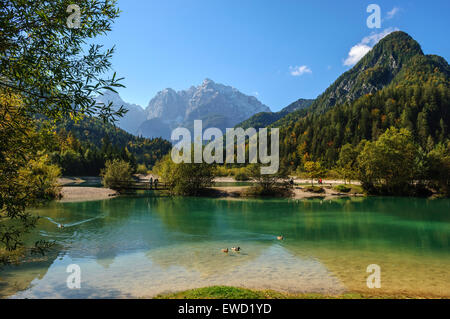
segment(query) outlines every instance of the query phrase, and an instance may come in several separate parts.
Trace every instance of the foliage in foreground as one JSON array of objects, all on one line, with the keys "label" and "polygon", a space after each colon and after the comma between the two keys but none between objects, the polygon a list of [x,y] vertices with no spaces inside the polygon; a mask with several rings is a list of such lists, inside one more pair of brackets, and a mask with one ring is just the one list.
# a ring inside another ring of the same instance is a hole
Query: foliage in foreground
[{"label": "foliage in foreground", "polygon": [[51,134],[44,129],[37,131],[36,122],[24,112],[22,98],[8,90],[2,90],[0,94],[0,102],[2,106],[0,113],[0,264],[12,262],[24,251],[23,234],[30,232],[37,222],[37,218],[26,212],[26,207],[39,205],[43,201],[55,198],[59,193],[57,182],[60,172],[59,168],[50,164],[47,156],[43,153],[48,144]]},{"label": "foliage in foreground", "polygon": [[[115,74],[108,78],[104,75],[110,73],[113,50],[103,50],[102,46],[93,44],[86,50],[86,43],[91,42],[94,38],[111,30],[111,23],[120,15],[115,0],[80,0],[76,2],[82,9],[83,20],[79,29],[71,29],[67,27],[67,8],[71,1],[61,0],[37,0],[33,1],[3,0],[1,4],[0,29],[0,107],[0,245],[9,252],[14,251],[23,247],[23,235],[33,229],[37,219],[26,212],[26,208],[36,203],[34,179],[29,177],[38,171],[55,175],[54,171],[40,168],[36,163],[34,172],[24,179],[23,170],[27,168],[30,160],[37,160],[32,156],[38,153],[43,137],[36,138],[34,118],[39,116],[54,122],[69,118],[78,119],[86,115],[97,115],[105,121],[112,121],[126,112],[122,107],[114,111],[110,105],[98,104],[95,97],[105,90],[111,90],[122,86]],[[40,195],[47,195],[40,186]]]}]

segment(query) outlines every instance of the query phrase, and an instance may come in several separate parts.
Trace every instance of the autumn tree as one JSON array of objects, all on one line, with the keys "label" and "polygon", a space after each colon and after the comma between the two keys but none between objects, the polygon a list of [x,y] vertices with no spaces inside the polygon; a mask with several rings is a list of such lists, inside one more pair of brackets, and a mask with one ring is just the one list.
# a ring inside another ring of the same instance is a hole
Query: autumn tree
[{"label": "autumn tree", "polygon": [[415,182],[419,176],[419,169],[418,165],[419,153],[419,148],[413,141],[411,132],[405,129],[389,128],[377,141],[371,142],[367,142],[362,151],[358,156],[359,178],[364,189],[370,193],[398,195],[405,195],[410,194]]},{"label": "autumn tree", "polygon": [[304,163],[304,168],[308,175],[308,176],[311,180],[312,187],[314,184],[314,179],[316,179],[322,177],[324,173],[324,169],[319,162],[309,161],[308,161]]},{"label": "autumn tree", "polygon": [[357,160],[359,154],[364,147],[366,141],[364,140],[360,143],[356,147],[350,144],[345,144],[341,149],[339,154],[339,158],[337,162],[337,168],[341,175],[344,180],[344,183],[353,179],[357,179],[358,175]]},{"label": "autumn tree", "polygon": [[205,163],[174,163],[170,155],[167,155],[155,165],[154,170],[159,176],[171,193],[178,195],[188,195],[197,196],[213,185],[214,173],[215,169],[213,165]]}]

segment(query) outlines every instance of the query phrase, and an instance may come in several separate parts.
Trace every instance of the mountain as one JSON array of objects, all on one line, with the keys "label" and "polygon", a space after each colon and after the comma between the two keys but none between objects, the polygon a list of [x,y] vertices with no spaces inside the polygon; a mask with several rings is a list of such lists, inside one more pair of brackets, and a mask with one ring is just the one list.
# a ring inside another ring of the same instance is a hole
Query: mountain
[{"label": "mountain", "polygon": [[268,126],[282,118],[288,114],[295,111],[307,109],[314,101],[313,99],[299,99],[288,106],[284,108],[278,112],[261,112],[254,115],[248,119],[235,126],[245,129],[252,127],[256,129],[263,128]]},{"label": "mountain", "polygon": [[[372,94],[385,87],[390,84],[408,61],[413,57],[418,55],[423,56],[423,52],[419,44],[410,36],[406,32],[396,31],[386,36],[351,69],[343,74],[317,98],[310,108],[310,112],[322,113],[328,110],[332,107],[338,104],[350,103],[367,94]],[[280,121],[276,126],[281,126],[293,119],[302,112],[294,112]]]},{"label": "mountain", "polygon": [[166,89],[159,92],[150,102],[145,110],[146,120],[138,127],[137,133],[146,137],[151,137],[160,136],[169,139],[171,130],[180,126],[192,129],[194,120],[202,120],[204,129],[211,127],[216,127],[224,131],[247,119],[253,115],[260,112],[270,112],[270,108],[263,104],[254,97],[243,94],[236,89],[232,87],[216,83],[209,79],[205,79],[201,85],[177,92],[172,89]]},{"label": "mountain", "polygon": [[375,140],[390,127],[405,128],[411,131],[415,141],[425,150],[429,150],[438,143],[446,143],[450,137],[450,66],[444,58],[434,55],[424,55],[419,44],[407,34],[399,31],[390,34],[383,39],[353,68],[341,76],[305,111],[294,111],[271,125],[275,127],[281,127],[280,150],[284,164],[293,168],[301,166],[305,158],[321,162],[328,167],[333,167],[339,155],[340,148],[346,144],[356,145],[363,140]]},{"label": "mountain", "polygon": [[144,110],[141,106],[124,102],[118,93],[113,92],[109,91],[105,91],[103,94],[97,97],[97,101],[106,105],[112,102],[113,109],[117,110],[122,106],[128,110],[128,112],[122,118],[118,118],[116,125],[126,131],[132,134],[136,134],[139,126],[145,119],[146,115]]}]

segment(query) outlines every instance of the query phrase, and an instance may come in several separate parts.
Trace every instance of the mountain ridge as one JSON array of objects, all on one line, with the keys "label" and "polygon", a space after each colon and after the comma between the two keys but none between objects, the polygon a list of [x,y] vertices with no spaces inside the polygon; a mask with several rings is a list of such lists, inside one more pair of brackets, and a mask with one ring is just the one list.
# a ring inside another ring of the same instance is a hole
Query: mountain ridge
[{"label": "mountain ridge", "polygon": [[247,95],[233,87],[218,83],[207,78],[198,86],[192,86],[188,89],[178,91],[168,88],[159,91],[150,101],[145,109],[137,105],[124,102],[118,93],[108,92],[97,98],[98,101],[107,104],[112,101],[115,109],[123,105],[129,110],[126,115],[118,120],[118,126],[135,135],[141,135],[148,138],[161,137],[170,140],[170,132],[175,128],[180,126],[192,129],[194,120],[203,120],[203,128],[214,127],[224,130],[237,124],[260,112],[270,112],[270,108],[259,101],[256,97]]},{"label": "mountain ridge", "polygon": [[[372,94],[387,86],[393,81],[404,65],[414,57],[418,55],[423,56],[424,54],[419,43],[413,39],[410,35],[402,31],[394,31],[383,38],[353,67],[341,75],[321,94],[317,98],[308,110],[308,113],[324,113],[332,107],[338,104],[350,103],[367,94]],[[281,126],[286,125],[297,117],[305,115],[300,111],[295,111],[281,119],[273,124],[275,126]]]}]

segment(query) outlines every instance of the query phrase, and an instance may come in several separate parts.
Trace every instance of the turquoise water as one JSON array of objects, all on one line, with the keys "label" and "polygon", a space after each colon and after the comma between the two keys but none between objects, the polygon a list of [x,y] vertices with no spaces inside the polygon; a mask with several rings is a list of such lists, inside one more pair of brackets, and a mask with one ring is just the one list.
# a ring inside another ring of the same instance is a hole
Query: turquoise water
[{"label": "turquoise water", "polygon": [[[449,249],[450,227],[450,200],[435,200],[400,198],[351,198],[328,201],[320,200],[229,200],[222,199],[154,197],[139,195],[102,201],[75,203],[54,203],[33,212],[42,217],[37,230],[29,239],[45,238],[56,242],[55,248],[44,257],[35,256],[19,266],[6,268],[0,271],[0,296],[18,298],[112,298],[149,297],[162,293],[212,285],[229,285],[260,289],[271,289],[288,292],[311,292],[335,294],[351,291],[386,293],[402,293],[420,296],[450,296],[450,258]],[[375,291],[366,287],[367,267],[370,263],[381,266],[381,288]],[[75,263],[81,267],[81,289],[68,289],[66,267]],[[220,250],[240,245],[242,252],[225,254]],[[277,235],[283,235],[286,240],[278,241]],[[56,224],[64,224],[65,228],[59,229]]]}]

